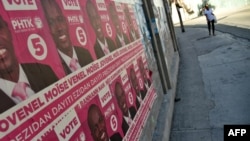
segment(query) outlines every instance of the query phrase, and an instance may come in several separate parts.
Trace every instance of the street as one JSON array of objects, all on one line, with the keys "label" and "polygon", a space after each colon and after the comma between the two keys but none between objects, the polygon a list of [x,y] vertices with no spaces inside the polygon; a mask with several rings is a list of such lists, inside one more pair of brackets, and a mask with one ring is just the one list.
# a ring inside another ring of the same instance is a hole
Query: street
[{"label": "street", "polygon": [[174,112],[170,137],[170,141],[223,141],[224,132],[223,131],[224,125],[245,124],[250,124],[250,114],[249,110],[250,104],[250,24],[250,6],[227,13],[216,14],[218,22],[215,26],[216,31],[215,32],[216,36],[209,36],[205,17],[201,17],[184,22],[185,31],[183,34],[178,24],[175,29],[175,30],[180,50],[180,60],[179,73],[177,85],[177,98],[181,98],[181,101],[175,103]]}]

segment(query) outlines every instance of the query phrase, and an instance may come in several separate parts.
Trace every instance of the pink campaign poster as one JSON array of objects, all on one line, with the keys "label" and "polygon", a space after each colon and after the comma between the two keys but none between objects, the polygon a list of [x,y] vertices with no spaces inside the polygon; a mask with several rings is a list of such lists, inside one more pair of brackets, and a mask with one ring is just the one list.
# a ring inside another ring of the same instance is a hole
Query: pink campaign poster
[{"label": "pink campaign poster", "polygon": [[[20,103],[25,99],[27,99],[33,95],[44,89],[52,84],[57,81],[65,75],[62,69],[62,66],[59,62],[59,58],[52,40],[47,36],[48,32],[48,28],[44,22],[44,18],[39,9],[36,1],[31,1],[28,3],[20,3],[8,1],[1,1],[0,6],[0,14],[1,30],[4,32],[1,32],[1,42],[0,40],[1,48],[1,54],[0,56],[2,60],[0,64],[1,68],[1,81],[0,90],[1,98],[0,113],[2,113],[14,106]],[[20,96],[19,86],[22,86],[28,89],[26,95]]]},{"label": "pink campaign poster", "polygon": [[114,39],[116,44],[118,48],[122,47],[130,43],[130,40],[128,35],[127,28],[125,24],[125,17],[123,9],[123,5],[120,3],[113,1],[109,1],[109,4],[107,1],[106,3],[108,7],[109,19],[110,22],[113,27],[113,39]]},{"label": "pink campaign poster", "polygon": [[137,106],[136,105],[136,96],[134,92],[133,91],[132,84],[130,80],[130,78],[127,71],[125,70],[122,71],[120,76],[121,76],[123,87],[124,85],[124,90],[126,94],[127,103],[128,107],[132,107],[131,106],[138,110]]},{"label": "pink campaign poster", "polygon": [[131,42],[136,41],[134,40],[140,39],[140,34],[138,28],[138,26],[136,22],[134,11],[133,5],[129,4],[125,4],[123,5],[125,20],[126,18],[126,23],[129,36]]},{"label": "pink campaign poster", "polygon": [[[138,140],[156,96],[155,90],[151,84],[151,80],[148,74],[148,70],[142,43],[139,38],[120,47],[115,47],[118,43],[116,42],[117,36],[125,38],[126,37],[116,30],[120,29],[124,34],[123,23],[128,22],[125,13],[125,7],[129,4],[123,3],[119,3],[112,1],[96,0],[43,0],[13,1],[9,0],[0,2],[0,26],[1,30],[0,41],[0,74],[0,140],[7,141],[31,140],[42,141],[51,140],[55,141],[59,140],[80,141],[95,141],[99,139],[110,139],[111,141],[130,140]],[[113,35],[109,37],[107,32],[106,23],[110,24]],[[108,11],[113,5],[115,11]],[[116,18],[114,13],[119,13]],[[105,51],[106,44],[109,48]],[[129,15],[133,15],[132,10]],[[131,73],[131,68],[134,72]]]},{"label": "pink campaign poster", "polygon": [[96,7],[101,18],[102,24],[102,28],[104,29],[105,35],[106,36],[107,36],[114,40],[116,33],[114,29],[114,24],[113,26],[112,21],[110,15],[110,2],[111,4],[110,0],[96,0]]},{"label": "pink campaign poster", "polygon": [[129,38],[128,30],[129,30],[127,25],[126,23],[125,10],[124,12],[125,8],[124,9],[125,5],[125,4],[117,2],[114,2],[114,4],[116,7],[117,14],[119,18],[119,20],[121,24],[121,28],[123,32],[124,33],[125,33],[129,41],[130,43],[131,41]]},{"label": "pink campaign poster", "polygon": [[129,64],[129,65],[126,69],[127,78],[127,82],[130,87],[130,90],[132,94],[132,97],[130,98],[133,98],[133,106],[135,106],[137,110],[138,110],[140,106],[140,102],[142,101],[138,101],[138,99],[136,93],[136,89],[139,88],[138,82],[135,71],[134,72],[134,68],[133,64]]},{"label": "pink campaign poster", "polygon": [[143,89],[147,89],[147,90],[149,89],[151,85],[152,79],[150,75],[151,72],[150,71],[147,66],[147,63],[145,59],[145,55],[143,58],[142,56],[137,59],[137,63],[140,73],[142,80],[143,85]]},{"label": "pink campaign poster", "polygon": [[146,97],[147,92],[148,91],[143,88],[142,78],[141,80],[140,74],[138,68],[134,65],[135,61],[133,61],[133,65],[132,63],[127,70],[128,75],[130,80],[131,85],[131,89],[132,89],[135,96],[136,104],[137,109],[141,108],[140,107],[143,103],[144,98]]},{"label": "pink campaign poster", "polygon": [[94,53],[92,49],[92,46],[90,42],[89,35],[91,35],[87,32],[86,23],[86,18],[83,14],[84,12],[79,2],[80,1],[64,0],[56,0],[56,2],[61,10],[64,17],[64,19],[67,24],[68,31],[69,37],[73,46],[80,47],[86,49],[91,55],[90,57],[94,56]]},{"label": "pink campaign poster", "polygon": [[115,78],[111,84],[110,83],[110,87],[112,90],[112,94],[115,100],[116,104],[119,109],[119,121],[118,123],[120,124],[123,135],[125,136],[128,131],[129,133],[129,127],[133,124],[135,124],[133,120],[135,116],[137,111],[135,106],[133,105],[133,101],[129,101],[132,100],[133,100],[131,90],[130,92],[130,87],[127,86],[129,85],[124,85],[124,84],[121,78],[121,75],[119,75],[116,79]]},{"label": "pink campaign poster", "polygon": [[112,28],[109,20],[110,18],[108,12],[108,6],[105,0],[92,0],[92,1],[95,5],[98,12],[99,17],[100,16],[102,28],[104,32],[104,35],[112,38],[113,37],[114,37],[113,29]]},{"label": "pink campaign poster", "polygon": [[85,32],[84,20],[80,13],[82,13],[78,2],[72,6],[67,3],[67,1],[55,0],[43,0],[39,2],[39,7],[42,11],[42,13],[45,17],[45,22],[49,28],[49,34],[52,38],[54,43],[56,47],[57,53],[59,56],[62,67],[65,74],[67,75],[89,64],[94,61],[93,56],[92,58],[93,52],[91,53],[87,47],[89,42],[87,37],[87,32]]},{"label": "pink campaign poster", "polygon": [[80,131],[84,133],[85,135],[86,140],[90,141],[95,140],[104,140],[108,139],[113,140],[120,140],[122,139],[121,124],[119,124],[119,118],[115,103],[114,103],[111,92],[107,89],[103,89],[102,91],[106,91],[106,92],[105,96],[99,93],[99,96],[95,98],[86,104],[82,103],[80,104],[75,108],[77,112],[77,114],[81,122],[81,124]]},{"label": "pink campaign poster", "polygon": [[55,46],[50,36],[47,36],[49,32],[48,27],[44,22],[44,16],[40,13],[42,12],[38,5],[36,1],[33,0],[26,3],[22,2],[10,1],[1,1],[0,10],[1,16],[3,21],[7,23],[8,28],[11,33],[11,41],[14,47],[16,57],[20,63],[36,63],[49,65],[58,78],[62,78],[65,75],[61,68],[62,68],[61,64],[59,63],[59,59],[56,50]]},{"label": "pink campaign poster", "polygon": [[95,54],[95,58],[99,59],[112,52],[118,49],[116,44],[113,38],[114,37],[113,28],[110,23],[107,8],[107,6],[104,0],[96,0],[98,1],[92,0],[85,0],[83,1],[79,1],[82,9],[83,9],[84,14],[87,18],[86,19],[86,24],[88,28],[88,32],[91,39],[90,40],[92,45],[92,49],[93,49]]}]

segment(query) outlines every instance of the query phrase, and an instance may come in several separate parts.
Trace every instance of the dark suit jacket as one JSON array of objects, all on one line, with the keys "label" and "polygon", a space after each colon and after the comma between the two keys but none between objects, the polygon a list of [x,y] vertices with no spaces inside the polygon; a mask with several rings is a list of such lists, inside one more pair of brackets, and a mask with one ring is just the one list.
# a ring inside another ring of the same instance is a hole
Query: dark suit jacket
[{"label": "dark suit jacket", "polygon": [[[133,29],[130,30],[134,30],[133,31],[135,34],[136,39],[139,39],[140,35],[139,36],[138,32]],[[135,41],[132,35],[131,31],[129,31],[130,40],[131,42]]]},{"label": "dark suit jacket", "polygon": [[120,134],[118,133],[114,133],[116,134],[113,134],[110,138],[111,141],[122,141],[122,138]]},{"label": "dark suit jacket", "polygon": [[142,97],[142,101],[145,97],[147,92],[146,88],[142,89],[144,90],[140,90],[141,95]]},{"label": "dark suit jacket", "polygon": [[[124,117],[123,116],[122,124],[122,128],[124,135],[125,135],[129,128],[129,126]],[[130,115],[131,113],[131,117],[133,120],[136,114],[136,110],[135,107],[131,106],[129,109]]]},{"label": "dark suit jacket", "polygon": [[[88,64],[94,61],[93,60],[93,59],[88,50],[84,48],[80,47],[76,47],[74,46],[75,51],[79,62],[80,66],[83,67]],[[60,56],[60,58],[62,62],[63,68],[65,72],[66,75],[72,73],[72,72],[68,66],[62,58]]]},{"label": "dark suit jacket", "polygon": [[149,79],[147,79],[148,86],[150,87],[151,85],[151,80]]},{"label": "dark suit jacket", "polygon": [[147,83],[144,82],[144,89],[147,94],[147,90],[146,86],[147,84],[149,88],[151,85],[151,81],[148,79],[146,79]]},{"label": "dark suit jacket", "polygon": [[[58,79],[57,77],[51,68],[47,65],[36,63],[28,63],[26,64],[21,64],[22,67],[24,71],[30,84],[31,89],[36,93],[45,88],[51,84],[57,81]],[[2,113],[6,111],[8,109],[16,105],[14,101],[10,98],[0,89],[0,113]]]},{"label": "dark suit jacket", "polygon": [[[96,41],[94,47],[95,52],[97,59],[101,58],[101,57],[105,56],[105,55],[100,45],[96,39]],[[116,45],[115,44],[111,38],[106,37],[107,44],[110,51],[111,52],[115,50],[116,49],[117,49]]]},{"label": "dark suit jacket", "polygon": [[139,109],[140,105],[140,103],[138,99],[136,97],[136,103],[137,111]]},{"label": "dark suit jacket", "polygon": [[[141,96],[143,101],[144,97],[145,98],[147,91],[145,87],[143,90],[140,90]],[[140,106],[140,103],[136,97],[136,106],[138,110]]]},{"label": "dark suit jacket", "polygon": [[[115,37],[117,47],[119,48],[123,46],[118,37],[117,35],[116,38]],[[123,36],[125,44],[128,44],[129,42],[129,40],[126,34],[123,33]]]}]

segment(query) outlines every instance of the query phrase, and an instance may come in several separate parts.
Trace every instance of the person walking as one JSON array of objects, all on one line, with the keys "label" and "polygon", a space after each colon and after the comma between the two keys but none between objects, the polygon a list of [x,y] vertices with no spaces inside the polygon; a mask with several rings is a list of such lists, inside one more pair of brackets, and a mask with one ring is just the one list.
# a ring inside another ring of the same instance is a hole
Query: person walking
[{"label": "person walking", "polygon": [[210,36],[211,34],[211,24],[212,26],[212,30],[214,37],[215,35],[215,26],[214,25],[215,21],[215,17],[211,8],[209,8],[209,7],[206,3],[204,13],[205,17],[206,15],[207,22],[209,33]]}]

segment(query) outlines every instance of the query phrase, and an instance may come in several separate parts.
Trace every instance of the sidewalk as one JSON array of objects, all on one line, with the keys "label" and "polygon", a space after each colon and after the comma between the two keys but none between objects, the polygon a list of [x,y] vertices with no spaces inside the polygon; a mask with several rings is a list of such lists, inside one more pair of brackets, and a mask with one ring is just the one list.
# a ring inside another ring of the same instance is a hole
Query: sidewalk
[{"label": "sidewalk", "polygon": [[[177,97],[181,98],[181,101],[175,103],[170,141],[223,141],[223,126],[226,124],[250,124],[250,111],[249,113],[250,102],[250,39],[243,38],[239,38],[232,33],[216,31],[216,36],[208,36],[208,32],[205,25],[204,28],[192,26],[186,26],[185,31],[187,32],[182,33],[180,28],[175,29],[177,39],[179,43],[180,51],[180,61],[178,81],[176,92]],[[237,27],[238,21],[233,18],[238,18],[237,13],[219,21],[220,23],[226,22],[224,26],[228,25]],[[190,25],[200,24],[201,19],[195,19],[195,21],[189,21]],[[244,32],[236,28],[232,27],[234,30],[228,28],[224,30],[239,32]],[[246,15],[240,15],[248,17],[250,13],[246,13],[246,8],[242,11]],[[246,33],[250,34],[250,30],[246,27],[245,28]],[[250,23],[248,18],[244,23]],[[163,139],[164,141],[169,139]]]},{"label": "sidewalk", "polygon": [[[250,114],[248,109],[250,106],[250,24],[250,6],[232,11],[232,13],[222,13],[217,15],[219,24],[216,24],[216,36],[209,36],[204,17],[200,17],[189,21],[184,21],[185,31],[183,34],[177,24],[175,30],[179,46],[180,61],[176,92],[176,97],[181,98],[181,101],[175,103],[174,108],[172,124],[166,115],[168,95],[165,96],[161,107],[159,116],[157,120],[157,126],[154,135],[153,141],[201,141],[223,141],[223,126],[226,124],[250,124]],[[172,128],[170,133],[168,126]],[[243,27],[241,23],[245,23]]]}]

